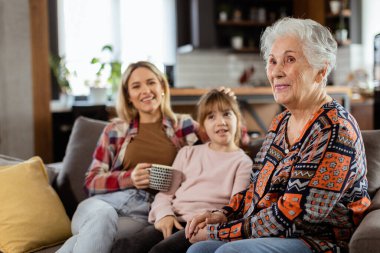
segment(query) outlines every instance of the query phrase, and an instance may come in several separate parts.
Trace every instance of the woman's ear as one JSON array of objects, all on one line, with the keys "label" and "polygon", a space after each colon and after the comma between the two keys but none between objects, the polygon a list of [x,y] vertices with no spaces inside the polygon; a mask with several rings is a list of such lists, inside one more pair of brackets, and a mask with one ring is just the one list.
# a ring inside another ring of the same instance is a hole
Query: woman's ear
[{"label": "woman's ear", "polygon": [[327,73],[327,66],[328,68],[327,64],[325,67],[318,71],[317,75],[316,76],[316,80],[314,80],[318,83],[321,83],[324,79]]}]

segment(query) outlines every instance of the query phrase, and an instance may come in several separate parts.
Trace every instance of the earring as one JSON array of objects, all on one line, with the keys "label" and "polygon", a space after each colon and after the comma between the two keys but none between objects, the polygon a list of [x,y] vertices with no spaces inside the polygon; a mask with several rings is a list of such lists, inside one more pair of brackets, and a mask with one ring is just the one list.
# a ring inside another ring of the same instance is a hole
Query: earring
[{"label": "earring", "polygon": [[165,95],[165,93],[163,91],[161,95],[162,95],[163,98]]}]

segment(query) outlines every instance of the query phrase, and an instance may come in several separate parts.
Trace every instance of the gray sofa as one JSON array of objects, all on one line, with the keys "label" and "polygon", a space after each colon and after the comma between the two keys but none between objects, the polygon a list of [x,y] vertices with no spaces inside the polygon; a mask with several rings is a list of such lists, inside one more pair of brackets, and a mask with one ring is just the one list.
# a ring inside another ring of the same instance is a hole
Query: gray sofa
[{"label": "gray sofa", "polygon": [[[86,198],[86,195],[83,187],[84,177],[86,171],[91,161],[93,152],[98,138],[107,122],[94,120],[83,117],[79,117],[74,124],[67,148],[65,156],[62,163],[48,165],[48,169],[49,181],[59,196],[70,218],[72,216],[79,202]],[[362,131],[366,150],[368,166],[368,171],[369,191],[373,201],[369,211],[356,231],[353,236],[350,243],[350,253],[376,252],[380,252],[380,193],[377,192],[380,187],[380,130]],[[119,232],[118,237],[128,236],[128,220],[119,219]],[[255,155],[262,144],[262,140],[255,140],[247,149],[251,157]],[[57,246],[44,249],[36,252],[54,252],[61,246]],[[0,156],[0,165],[4,164],[14,159],[2,156]]]}]

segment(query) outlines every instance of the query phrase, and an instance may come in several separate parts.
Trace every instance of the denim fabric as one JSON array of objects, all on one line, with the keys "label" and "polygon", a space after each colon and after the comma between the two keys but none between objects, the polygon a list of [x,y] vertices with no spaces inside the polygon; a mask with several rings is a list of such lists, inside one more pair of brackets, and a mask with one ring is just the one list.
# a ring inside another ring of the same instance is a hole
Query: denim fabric
[{"label": "denim fabric", "polygon": [[131,189],[126,189],[128,190],[113,192],[115,193],[109,193],[96,195],[92,197],[97,199],[102,200],[112,206],[116,211],[120,217],[130,217],[140,221],[147,222],[149,210],[150,210],[150,204],[153,200],[154,196],[147,192],[143,190]]},{"label": "denim fabric", "polygon": [[81,202],[73,216],[72,223],[72,230],[73,236],[67,240],[61,248],[56,252],[61,253],[81,253],[85,252],[98,253],[107,253],[111,251],[112,245],[117,233],[117,229],[118,217],[129,217],[144,222],[148,225],[147,218],[152,197],[149,193],[142,190],[129,189],[122,191],[96,195]]},{"label": "denim fabric", "polygon": [[187,253],[229,253],[237,253],[241,252],[248,253],[280,253],[287,252],[308,253],[312,253],[311,249],[300,239],[276,238],[257,238],[255,239],[247,239],[230,242],[226,243],[226,242],[211,240],[199,242],[194,244],[188,249]]}]

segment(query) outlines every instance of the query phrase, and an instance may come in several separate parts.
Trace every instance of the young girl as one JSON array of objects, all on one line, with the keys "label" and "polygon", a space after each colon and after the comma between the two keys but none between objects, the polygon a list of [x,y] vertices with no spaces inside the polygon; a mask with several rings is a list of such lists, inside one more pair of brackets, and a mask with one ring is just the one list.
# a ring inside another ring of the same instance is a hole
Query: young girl
[{"label": "young girl", "polygon": [[228,203],[232,195],[244,189],[249,184],[249,177],[252,167],[252,161],[238,146],[240,138],[240,127],[241,115],[236,100],[220,91],[212,90],[202,97],[198,105],[198,121],[200,125],[200,130],[205,132],[208,136],[210,141],[202,145],[186,146],[179,151],[172,166],[174,170],[172,185],[168,192],[159,192],[156,196],[149,214],[149,219],[154,225],[148,226],[134,236],[117,241],[114,245],[113,252],[185,252],[191,244],[186,240],[183,225],[197,212],[209,211],[217,209]]}]

